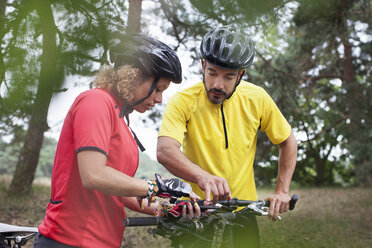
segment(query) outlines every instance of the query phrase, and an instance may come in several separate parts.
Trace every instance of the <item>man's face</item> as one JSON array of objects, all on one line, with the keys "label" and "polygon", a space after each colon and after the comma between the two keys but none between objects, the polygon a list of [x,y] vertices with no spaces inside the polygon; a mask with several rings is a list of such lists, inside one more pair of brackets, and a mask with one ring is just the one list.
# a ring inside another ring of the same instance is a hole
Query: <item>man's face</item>
[{"label": "man's face", "polygon": [[233,92],[238,79],[241,77],[245,70],[241,70],[235,69],[237,70],[226,69],[216,66],[204,60],[203,62],[204,86],[209,99],[214,104],[221,104],[226,98],[230,97]]}]

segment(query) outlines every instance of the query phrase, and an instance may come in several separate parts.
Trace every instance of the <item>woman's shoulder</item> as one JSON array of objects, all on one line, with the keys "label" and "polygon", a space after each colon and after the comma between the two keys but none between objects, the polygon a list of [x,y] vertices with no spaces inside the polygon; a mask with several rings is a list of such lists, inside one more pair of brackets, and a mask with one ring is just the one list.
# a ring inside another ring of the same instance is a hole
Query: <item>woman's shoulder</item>
[{"label": "woman's shoulder", "polygon": [[99,102],[105,101],[114,102],[114,98],[112,96],[107,90],[99,88],[92,88],[94,89],[87,90],[83,92],[78,95],[77,99],[83,100],[93,101],[98,103]]},{"label": "woman's shoulder", "polygon": [[97,97],[108,98],[112,98],[110,94],[107,90],[100,88],[94,88],[85,91],[81,93],[80,93],[78,97]]},{"label": "woman's shoulder", "polygon": [[108,91],[99,88],[95,88],[93,89],[87,90],[79,94],[76,98],[71,108],[75,108],[84,106],[95,109],[93,108],[99,109],[106,108],[110,109],[113,106],[117,105],[117,104],[115,100]]}]

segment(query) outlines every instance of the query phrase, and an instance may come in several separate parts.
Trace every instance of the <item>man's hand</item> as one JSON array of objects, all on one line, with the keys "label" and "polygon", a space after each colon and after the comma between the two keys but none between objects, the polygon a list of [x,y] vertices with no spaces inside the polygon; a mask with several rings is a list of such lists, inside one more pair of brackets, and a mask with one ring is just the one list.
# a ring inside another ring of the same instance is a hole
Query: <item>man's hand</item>
[{"label": "man's hand", "polygon": [[268,214],[268,217],[274,221],[275,221],[278,219],[279,213],[283,213],[288,211],[289,209],[289,203],[291,199],[291,197],[286,193],[276,193],[264,199],[267,201],[267,200],[270,201],[270,206]]},{"label": "man's hand", "polygon": [[230,200],[232,199],[230,190],[226,179],[221,177],[219,177],[206,173],[205,174],[198,177],[196,182],[203,191],[205,191],[205,201],[210,202],[211,200],[211,193],[213,196],[213,204],[216,204],[218,200],[226,200],[226,199]]}]

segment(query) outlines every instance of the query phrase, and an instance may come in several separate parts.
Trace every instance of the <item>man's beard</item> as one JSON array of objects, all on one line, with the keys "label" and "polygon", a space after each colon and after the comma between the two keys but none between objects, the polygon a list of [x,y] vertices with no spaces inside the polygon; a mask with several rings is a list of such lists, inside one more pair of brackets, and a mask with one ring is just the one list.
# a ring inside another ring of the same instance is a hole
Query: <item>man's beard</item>
[{"label": "man's beard", "polygon": [[[210,101],[214,104],[222,104],[223,102],[227,97],[227,93],[225,91],[216,89],[217,88],[214,88],[207,90],[207,95]],[[212,94],[212,93],[216,93],[221,94],[221,95],[213,97]]]},{"label": "man's beard", "polygon": [[[223,90],[214,88],[208,89],[207,89],[204,77],[204,74],[203,77],[203,81],[204,87],[208,97],[211,102],[211,103],[216,104],[222,104],[225,99],[229,97],[227,97],[227,92],[226,92]],[[216,98],[212,97],[211,94],[213,92],[221,94],[220,97]]]}]

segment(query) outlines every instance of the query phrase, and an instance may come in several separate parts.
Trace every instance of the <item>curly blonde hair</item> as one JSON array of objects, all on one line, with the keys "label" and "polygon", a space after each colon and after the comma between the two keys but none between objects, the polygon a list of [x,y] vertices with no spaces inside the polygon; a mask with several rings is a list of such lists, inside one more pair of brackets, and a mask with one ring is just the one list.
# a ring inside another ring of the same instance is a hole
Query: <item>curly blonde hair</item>
[{"label": "curly blonde hair", "polygon": [[94,86],[98,88],[102,88],[109,91],[119,99],[122,103],[127,102],[131,102],[134,97],[135,89],[147,80],[150,76],[145,76],[140,69],[136,68],[131,65],[124,65],[116,69],[110,66],[106,66],[100,69],[94,81]]}]

